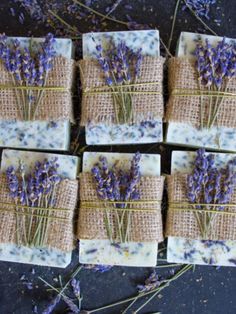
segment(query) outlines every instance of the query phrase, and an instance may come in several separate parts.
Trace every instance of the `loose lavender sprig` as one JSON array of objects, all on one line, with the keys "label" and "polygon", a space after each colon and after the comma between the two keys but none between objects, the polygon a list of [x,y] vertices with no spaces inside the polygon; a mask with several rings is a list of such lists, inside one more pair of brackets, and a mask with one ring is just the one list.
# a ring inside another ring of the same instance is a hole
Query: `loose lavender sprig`
[{"label": "loose lavender sprig", "polygon": [[223,210],[226,208],[222,206],[217,206],[217,204],[226,204],[230,202],[236,185],[236,173],[235,169],[236,163],[236,159],[231,160],[225,168],[218,169],[215,167],[214,156],[206,154],[204,149],[199,149],[197,152],[197,156],[195,160],[194,169],[191,175],[188,176],[187,181],[187,197],[190,203],[201,204],[213,204],[216,206],[196,206],[197,209],[202,209],[202,212],[196,212],[196,217],[202,237],[203,236],[205,240],[213,230],[212,228],[215,215],[214,213],[205,212],[204,209],[211,210]]},{"label": "loose lavender sprig", "polygon": [[61,296],[59,295],[57,295],[51,302],[48,306],[42,313],[43,314],[51,314],[57,305],[60,301],[61,300]]},{"label": "loose lavender sprig", "polygon": [[112,95],[115,108],[115,116],[116,122],[120,124],[130,122],[132,119],[132,98],[130,92],[134,91],[134,87],[129,85],[135,83],[137,78],[140,76],[140,71],[143,57],[142,54],[142,48],[135,52],[127,46],[126,46],[125,42],[121,41],[116,45],[111,41],[109,44],[109,48],[104,51],[101,45],[96,45],[97,55],[96,54],[97,60],[100,65],[104,75],[106,84],[110,87]]},{"label": "loose lavender sprig", "polygon": [[55,54],[54,46],[55,42],[54,36],[50,33],[46,37],[44,42],[41,46],[40,51],[36,54],[28,48],[21,49],[19,40],[9,41],[5,34],[0,34],[0,59],[3,63],[6,69],[11,75],[13,81],[13,85],[22,86],[27,88],[16,91],[16,96],[18,104],[18,109],[23,111],[22,114],[23,119],[28,120],[34,119],[39,106],[41,103],[44,91],[40,89],[36,96],[33,96],[32,90],[30,88],[31,86],[36,87],[46,86],[48,73],[52,68],[52,61]]},{"label": "loose lavender sprig", "polygon": [[[217,47],[212,46],[206,38],[205,45],[203,42],[199,42],[196,47],[195,53],[196,59],[196,69],[198,73],[198,77],[200,89],[206,90],[210,93],[207,104],[208,110],[208,117],[206,125],[209,129],[213,126],[215,122],[224,99],[224,94],[227,91],[230,80],[236,76],[236,48],[235,44],[230,44],[226,42],[224,37],[221,42],[220,40],[216,46]],[[203,97],[201,97],[201,128],[205,127],[204,126],[203,115],[204,111],[203,104]],[[216,91],[223,93],[222,95],[211,95],[211,93]]]},{"label": "loose lavender sprig", "polygon": [[212,6],[215,4],[216,4],[216,0],[185,0],[185,2],[183,6],[183,10],[186,10],[188,7],[195,12],[196,15],[202,17],[207,18],[205,19],[210,20],[210,16],[209,15],[211,7]]},{"label": "loose lavender sprig", "polygon": [[[57,186],[60,182],[62,180],[58,173],[59,164],[57,162],[57,158],[50,160],[45,159],[43,162],[36,162],[33,171],[27,176],[25,172],[25,166],[21,161],[18,170],[11,166],[6,170],[6,174],[9,192],[10,196],[13,198],[16,205],[16,210],[21,209],[20,205],[25,205],[33,209],[22,210],[27,212],[27,214],[19,223],[20,227],[23,220],[24,223],[22,228],[17,227],[17,233],[23,228],[24,239],[20,239],[19,234],[18,236],[20,244],[22,242],[26,245],[37,245],[41,246],[47,241],[48,221],[48,215],[50,215],[49,211],[37,210],[37,215],[42,217],[34,217],[34,207],[38,207],[49,208],[55,206],[55,193]],[[33,220],[36,227],[37,228],[33,228]]]},{"label": "loose lavender sprig", "polygon": [[[131,162],[131,167],[129,172],[127,172],[117,168],[116,163],[109,169],[107,160],[103,155],[99,159],[99,163],[94,166],[91,170],[93,176],[97,187],[97,194],[99,198],[104,201],[104,205],[108,201],[133,201],[140,199],[140,195],[137,186],[141,179],[139,164],[141,157],[141,153],[136,153],[134,157]],[[118,235],[118,239],[113,239],[110,220],[110,214],[109,210],[106,210],[105,225],[107,229],[107,233],[109,238],[111,242],[117,241],[120,242],[124,242],[129,241],[130,216],[130,212],[125,210],[123,211],[118,210],[114,210],[116,222],[116,224],[118,227],[117,233]],[[128,204],[120,204],[113,204],[115,208],[128,208]]]},{"label": "loose lavender sprig", "polygon": [[144,284],[141,284],[137,285],[138,292],[140,293],[144,293],[152,290],[158,287],[162,284],[162,280],[161,280],[158,275],[154,270],[147,279],[146,279]]}]

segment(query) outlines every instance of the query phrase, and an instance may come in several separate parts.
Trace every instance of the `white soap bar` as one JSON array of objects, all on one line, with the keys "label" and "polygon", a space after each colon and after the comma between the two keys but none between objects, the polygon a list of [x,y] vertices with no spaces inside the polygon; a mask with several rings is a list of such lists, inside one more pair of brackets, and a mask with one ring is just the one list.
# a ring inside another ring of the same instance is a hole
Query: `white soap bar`
[{"label": "white soap bar", "polygon": [[[80,240],[80,246],[79,261],[83,264],[94,264],[115,265],[148,267],[155,266],[156,264],[158,248],[158,244],[154,242],[146,242],[140,243],[136,242],[122,243],[116,246],[112,245],[109,240]],[[83,172],[90,172],[95,163],[97,163],[101,155],[107,158],[109,165],[113,165],[115,161],[119,160],[122,169],[129,169],[133,154],[115,153],[107,153],[85,152],[83,158]],[[160,176],[160,156],[158,155],[142,154],[140,162],[140,171],[143,176]]]},{"label": "white soap bar", "polygon": [[[194,240],[177,237],[168,237],[167,256],[167,261],[171,263],[195,264],[206,265],[229,266],[236,266],[236,241],[214,241]],[[196,152],[180,151],[173,151],[172,154],[171,170],[171,174],[184,173],[191,173],[193,168],[194,163],[196,156]],[[227,154],[215,153],[215,166],[220,167],[225,166],[229,160],[235,158],[235,154]]]},{"label": "white soap bar", "polygon": [[[0,260],[6,261],[26,263],[29,264],[35,264],[43,266],[59,267],[64,268],[71,262],[71,258],[72,252],[64,252],[58,249],[54,248],[36,248],[38,247],[33,248],[20,245],[5,243],[0,243]],[[69,156],[56,154],[46,153],[31,152],[25,151],[11,150],[5,149],[7,150],[3,150],[2,156],[1,167],[1,172],[5,172],[8,167],[12,165],[17,168],[19,165],[19,160],[22,160],[26,165],[26,171],[33,166],[36,161],[42,161],[46,158],[51,159],[57,157],[58,161],[57,162],[60,166],[58,169],[58,173],[65,178],[72,179],[76,179],[79,166],[79,158],[74,156]]]},{"label": "white soap bar", "polygon": [[[162,129],[162,119],[156,119],[154,120],[145,121],[132,125],[125,124],[121,125],[113,125],[95,124],[91,123],[86,126],[86,143],[89,145],[124,144],[147,143],[162,142],[163,138]],[[156,57],[160,56],[159,30],[142,30],[140,31],[132,31],[91,33],[83,34],[83,58],[86,59],[96,58],[96,45],[100,44],[104,46],[112,39],[115,43],[119,43],[121,40],[125,42],[128,47],[134,50],[142,49],[142,54],[145,56],[151,56]]]},{"label": "white soap bar", "polygon": [[[70,137],[70,122],[65,120],[53,121],[26,121],[4,120],[0,120],[0,146],[2,147],[23,148],[41,150],[56,150],[65,151],[69,149]],[[73,47],[71,39],[56,39],[54,48],[56,52],[56,56],[62,56],[66,58],[71,59],[73,55]],[[9,42],[17,38],[20,42],[22,47],[29,47],[29,43],[31,42],[32,50],[37,50],[37,44],[43,42],[44,38],[32,38],[34,39],[23,37],[8,37]]]},{"label": "white soap bar", "polygon": [[[178,144],[187,146],[198,147],[203,147],[216,150],[236,151],[236,129],[231,128],[227,127],[221,127],[213,126],[210,130],[206,129],[201,130],[197,129],[189,123],[179,122],[171,122],[171,120],[168,124],[166,139],[166,142],[172,144]],[[182,32],[179,39],[176,52],[176,56],[179,57],[194,58],[194,52],[196,47],[196,43],[201,39],[204,43],[207,38],[210,44],[215,45],[224,38],[222,37],[185,32]],[[236,39],[227,38],[226,41],[229,42],[236,43]]]}]

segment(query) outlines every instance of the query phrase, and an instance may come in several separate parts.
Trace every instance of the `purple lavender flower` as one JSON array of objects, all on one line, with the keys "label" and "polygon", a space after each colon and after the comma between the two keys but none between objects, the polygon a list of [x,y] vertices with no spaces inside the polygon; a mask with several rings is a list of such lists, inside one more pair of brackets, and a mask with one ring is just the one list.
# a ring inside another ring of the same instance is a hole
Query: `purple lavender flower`
[{"label": "purple lavender flower", "polygon": [[41,313],[44,314],[51,314],[57,305],[60,301],[61,300],[61,296],[59,295],[57,295],[49,304],[47,308]]},{"label": "purple lavender flower", "polygon": [[[125,202],[127,201],[140,199],[140,195],[137,186],[140,180],[141,176],[140,171],[139,164],[141,157],[141,153],[136,153],[133,158],[131,162],[131,167],[129,172],[127,172],[117,168],[117,165],[115,164],[109,169],[107,160],[103,155],[99,159],[99,163],[94,166],[91,170],[92,175],[93,175],[97,190],[97,194],[100,200],[115,202],[116,200],[121,203],[115,204],[111,204],[116,208],[126,208],[129,206]],[[119,242],[127,242],[127,229],[119,233]],[[119,211],[116,216],[116,219],[123,219],[119,217],[120,213]],[[107,229],[108,236],[112,241],[111,235]],[[129,217],[130,213],[128,210],[125,214]],[[121,228],[128,228],[128,226],[124,227]],[[118,225],[121,224],[119,220]]]},{"label": "purple lavender flower", "polygon": [[205,214],[204,209],[224,210],[226,208],[223,206],[217,206],[217,204],[225,204],[229,203],[233,195],[236,184],[236,170],[235,172],[236,159],[231,160],[226,167],[218,170],[215,166],[214,161],[214,156],[210,154],[211,155],[206,155],[205,150],[200,148],[197,152],[197,156],[195,160],[194,168],[192,174],[189,175],[187,179],[187,197],[190,203],[203,204],[214,204],[214,207],[205,205],[202,207],[200,204],[195,207],[203,211],[196,214],[199,215],[201,222],[202,220],[202,225],[198,227],[200,227],[204,233],[204,237],[208,236],[211,226],[211,218],[208,223],[203,223],[205,221],[204,216]]},{"label": "purple lavender flower", "polygon": [[91,265],[88,264],[84,265],[85,270],[86,269],[93,270],[95,272],[103,273],[108,271],[114,266],[108,265]]},{"label": "purple lavender flower", "polygon": [[184,5],[183,6],[183,10],[184,10],[189,7],[195,12],[195,14],[201,17],[204,17],[209,20],[210,19],[209,15],[211,6],[215,4],[216,4],[216,0],[186,0]]},{"label": "purple lavender flower", "polygon": [[80,290],[81,292],[80,285],[80,281],[75,279],[74,277],[71,281],[71,285],[73,290],[73,292],[76,297],[76,298],[80,298]]},{"label": "purple lavender flower", "polygon": [[79,308],[68,296],[62,295],[62,298],[63,300],[67,305],[72,312],[73,313],[77,314],[80,313],[80,309]]},{"label": "purple lavender flower", "polygon": [[159,277],[154,270],[147,279],[146,279],[144,284],[141,284],[137,285],[138,291],[139,293],[143,293],[148,292],[160,286],[162,282]]}]

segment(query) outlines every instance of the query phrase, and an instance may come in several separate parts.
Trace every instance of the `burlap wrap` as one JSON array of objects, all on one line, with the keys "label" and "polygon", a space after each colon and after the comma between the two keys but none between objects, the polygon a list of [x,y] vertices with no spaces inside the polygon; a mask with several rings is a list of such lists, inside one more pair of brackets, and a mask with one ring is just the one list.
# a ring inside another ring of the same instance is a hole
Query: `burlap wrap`
[{"label": "burlap wrap", "polygon": [[[133,109],[133,120],[129,123],[138,123],[144,120],[159,118],[163,118],[164,109],[162,92],[163,70],[163,66],[165,59],[161,57],[149,57],[145,56],[141,65],[140,76],[135,83],[156,83],[158,84],[143,85],[135,86],[134,90],[139,92],[146,91],[152,91],[157,92],[157,94],[147,93],[131,94]],[[95,123],[116,124],[115,113],[112,94],[108,92],[109,93],[95,94],[83,93],[82,103],[81,124],[83,126],[87,125],[89,121]],[[104,73],[97,61],[91,60],[80,60],[79,64],[80,66],[82,87],[83,91],[92,90],[97,87],[104,87],[105,83]]]},{"label": "burlap wrap", "polygon": [[[49,220],[49,226],[47,234],[47,239],[45,245],[47,247],[56,248],[63,251],[68,252],[72,250],[74,237],[73,232],[73,221],[74,211],[77,202],[78,182],[79,181],[66,179],[59,183],[56,191],[55,200],[56,200],[54,208],[59,208],[68,209],[68,211],[50,210],[49,215],[54,217]],[[2,203],[8,203],[15,204],[9,194],[6,177],[5,175],[1,174],[0,177],[0,194],[1,198],[0,208],[0,243],[17,243],[16,238],[16,214],[13,212],[9,212],[16,209],[12,206],[1,204]],[[28,209],[19,208],[18,206],[19,212],[27,212]],[[24,215],[18,215],[20,221],[24,220]],[[36,210],[33,212],[38,215],[39,211]],[[55,218],[58,217],[63,218],[63,220],[59,220]],[[22,230],[17,230],[21,235]],[[1,210],[2,209],[9,210],[8,212]],[[45,215],[47,211],[43,211],[43,215]],[[34,223],[32,229],[36,228]]]},{"label": "burlap wrap", "polygon": [[[130,231],[129,235],[131,240],[137,242],[159,242],[163,241],[162,219],[161,212],[161,204],[164,181],[164,177],[142,177],[138,187],[141,194],[141,199],[150,200],[156,200],[161,201],[157,204],[131,204],[130,207],[143,209],[140,211],[130,211],[131,215],[130,226]],[[80,209],[78,227],[78,239],[107,239],[108,237],[104,222],[105,212],[103,209],[90,208],[86,208],[81,205]],[[93,178],[90,173],[82,173],[80,177],[80,199],[81,203],[84,201],[97,201],[98,206],[102,205],[97,196],[96,186]],[[111,223],[111,229],[115,235],[116,233],[116,228],[114,210],[109,210],[109,216]],[[155,211],[143,211],[146,209],[155,209]]]},{"label": "burlap wrap", "polygon": [[[73,123],[73,112],[71,91],[74,73],[74,61],[63,57],[55,57],[52,62],[53,68],[49,72],[46,84],[47,87],[53,86],[54,87],[62,87],[66,90],[44,90],[42,99],[35,117],[35,120],[53,121],[62,120],[69,120]],[[21,120],[21,116],[19,112],[16,94],[17,93],[20,100],[21,100],[21,90],[5,89],[0,87],[0,119],[7,120]],[[2,62],[0,62],[0,85],[12,86],[13,83],[11,75],[5,68]],[[32,91],[32,96],[37,96],[40,91]],[[20,103],[20,111],[23,111],[22,100]]]},{"label": "burlap wrap", "polygon": [[[196,218],[195,213],[191,211],[173,211],[170,209],[167,214],[166,235],[167,236],[181,237],[191,239],[216,240],[236,240],[236,215],[213,214],[214,218],[210,236],[206,239],[202,237]],[[167,178],[168,190],[168,195],[169,203],[176,202],[188,202],[186,195],[187,191],[187,175],[182,175],[178,174],[176,175],[172,175]],[[236,212],[236,206],[234,207],[224,207],[224,211]],[[236,189],[232,198],[231,203],[236,204]],[[187,207],[191,209],[191,204]],[[182,206],[179,204],[178,208]],[[209,209],[213,209],[212,207]]]},{"label": "burlap wrap", "polygon": [[[179,58],[171,58],[168,63],[169,81],[169,88],[170,96],[168,102],[165,120],[168,121],[188,123],[198,128],[200,127],[200,112],[201,96],[199,95],[194,96],[190,95],[186,96],[180,96],[171,94],[176,90],[179,90],[181,94],[185,94],[186,90],[190,92],[193,90],[199,90],[198,75],[197,71],[195,68],[195,61],[192,59],[177,57]],[[220,126],[236,128],[236,97],[224,97],[217,116],[217,125]],[[209,96],[202,96],[203,116],[204,126],[207,121],[209,106]],[[229,81],[227,92],[236,93],[236,78],[234,78]],[[209,90],[205,88],[201,88],[204,90]],[[212,98],[216,100],[216,97]]]}]

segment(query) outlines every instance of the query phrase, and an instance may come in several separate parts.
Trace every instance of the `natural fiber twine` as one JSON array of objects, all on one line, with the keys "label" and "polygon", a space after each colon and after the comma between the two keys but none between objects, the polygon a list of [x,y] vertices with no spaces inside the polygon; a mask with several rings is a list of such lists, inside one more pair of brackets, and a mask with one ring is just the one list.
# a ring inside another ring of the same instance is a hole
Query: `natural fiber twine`
[{"label": "natural fiber twine", "polygon": [[[55,90],[44,90],[42,100],[35,116],[35,120],[51,121],[66,120],[74,121],[73,114],[71,91],[74,73],[74,61],[63,57],[54,57],[52,62],[53,66],[49,72],[46,84],[47,87],[51,86],[56,87],[62,87],[66,90],[61,91]],[[0,88],[0,119],[7,120],[22,120],[21,115],[23,108],[21,90],[19,90]],[[5,69],[4,64],[0,61],[0,85],[13,86],[13,82],[11,74]],[[36,97],[41,91],[32,91],[32,95]],[[17,94],[20,101],[20,109],[17,100]]]},{"label": "natural fiber twine", "polygon": [[[209,103],[209,96],[194,95],[183,95],[185,96],[174,95],[174,91],[179,90],[181,95],[188,91],[198,91],[199,89],[198,74],[195,68],[195,61],[191,59],[177,57],[179,58],[171,58],[168,63],[169,81],[169,90],[170,94],[165,119],[168,122],[182,122],[191,124],[195,127],[200,128],[201,124],[201,115],[200,106],[202,97],[203,115],[203,124],[206,125],[208,117]],[[230,97],[224,96],[223,100],[218,113],[216,124],[220,127],[229,127],[236,128],[236,97]],[[232,93],[236,93],[236,78],[234,78],[229,81],[228,85],[227,92]],[[223,97],[219,97],[219,103]],[[207,87],[202,90],[208,91]],[[213,99],[213,104],[216,97],[216,95]]]},{"label": "natural fiber twine", "polygon": [[[141,92],[137,94],[131,94],[133,109],[133,117],[129,124],[138,123],[144,120],[146,121],[150,119],[161,118],[163,117],[164,109],[162,92],[163,70],[163,66],[165,59],[161,57],[146,57],[143,58],[140,71],[140,77],[134,82],[141,85],[134,86],[134,91]],[[114,106],[112,93],[107,92],[107,93],[90,94],[85,92],[83,93],[82,102],[81,125],[84,126],[90,122],[95,123],[114,124],[116,123]],[[104,73],[96,60],[80,60],[79,64],[80,68],[82,87],[83,91],[93,90],[98,87],[104,87],[105,83]],[[158,84],[147,84],[154,82]],[[148,83],[142,85],[141,83]]]},{"label": "natural fiber twine", "polygon": [[[159,201],[158,204],[131,204],[130,207],[140,208],[140,211],[130,211],[130,231],[129,236],[131,241],[140,242],[159,242],[163,241],[162,219],[161,212],[161,204],[164,182],[164,177],[142,177],[138,188],[141,194],[141,199]],[[105,213],[105,209],[86,208],[81,205],[79,214],[78,231],[78,239],[108,239],[107,232],[104,222]],[[83,201],[95,201],[95,206],[101,207],[102,203],[97,196],[96,185],[91,174],[86,172],[81,174],[80,179],[80,200],[83,205]],[[114,209],[109,211],[109,216],[111,223],[111,229],[115,239],[116,237],[117,227],[115,223]],[[148,211],[148,209],[154,209],[154,211]]]},{"label": "natural fiber twine", "polygon": [[[74,210],[77,203],[78,181],[65,179],[58,184],[55,195],[55,203],[54,208],[59,208],[68,209],[68,211],[52,209],[47,212],[50,217],[53,216],[53,218],[49,219],[47,237],[44,247],[56,248],[62,251],[68,252],[72,250],[74,237],[73,230],[73,224]],[[17,243],[16,234],[16,227],[17,229],[16,218],[15,209],[13,206],[5,205],[4,206],[0,204],[0,243]],[[0,189],[1,203],[8,203],[15,204],[9,194],[6,176],[2,174],[0,176]],[[18,206],[19,213],[26,212],[32,213],[31,209],[24,209]],[[19,222],[23,224],[25,220],[25,215],[18,215]],[[19,238],[23,238],[23,229],[18,230]],[[36,226],[34,219],[32,229],[35,230]],[[36,214],[40,211],[36,210],[32,212]],[[60,221],[57,217],[63,218]],[[43,211],[44,216],[47,211]]]},{"label": "natural fiber twine", "polygon": [[[236,240],[236,215],[231,215],[217,214],[213,213],[214,217],[212,226],[210,234],[207,238],[203,238],[198,225],[194,211],[183,211],[173,210],[169,209],[167,215],[166,236],[180,237],[190,239],[213,240],[217,241],[230,240]],[[167,177],[168,193],[168,199],[170,204],[174,202],[180,203],[180,205],[176,205],[181,208],[181,203],[188,202],[186,195],[187,193],[187,175],[183,174],[170,175],[172,176]],[[236,207],[226,207],[222,210],[226,211],[236,212]],[[236,204],[236,190],[231,200],[231,204]],[[192,206],[193,210],[197,207]],[[191,208],[191,203],[188,207]],[[211,206],[209,209],[213,209]]]}]

